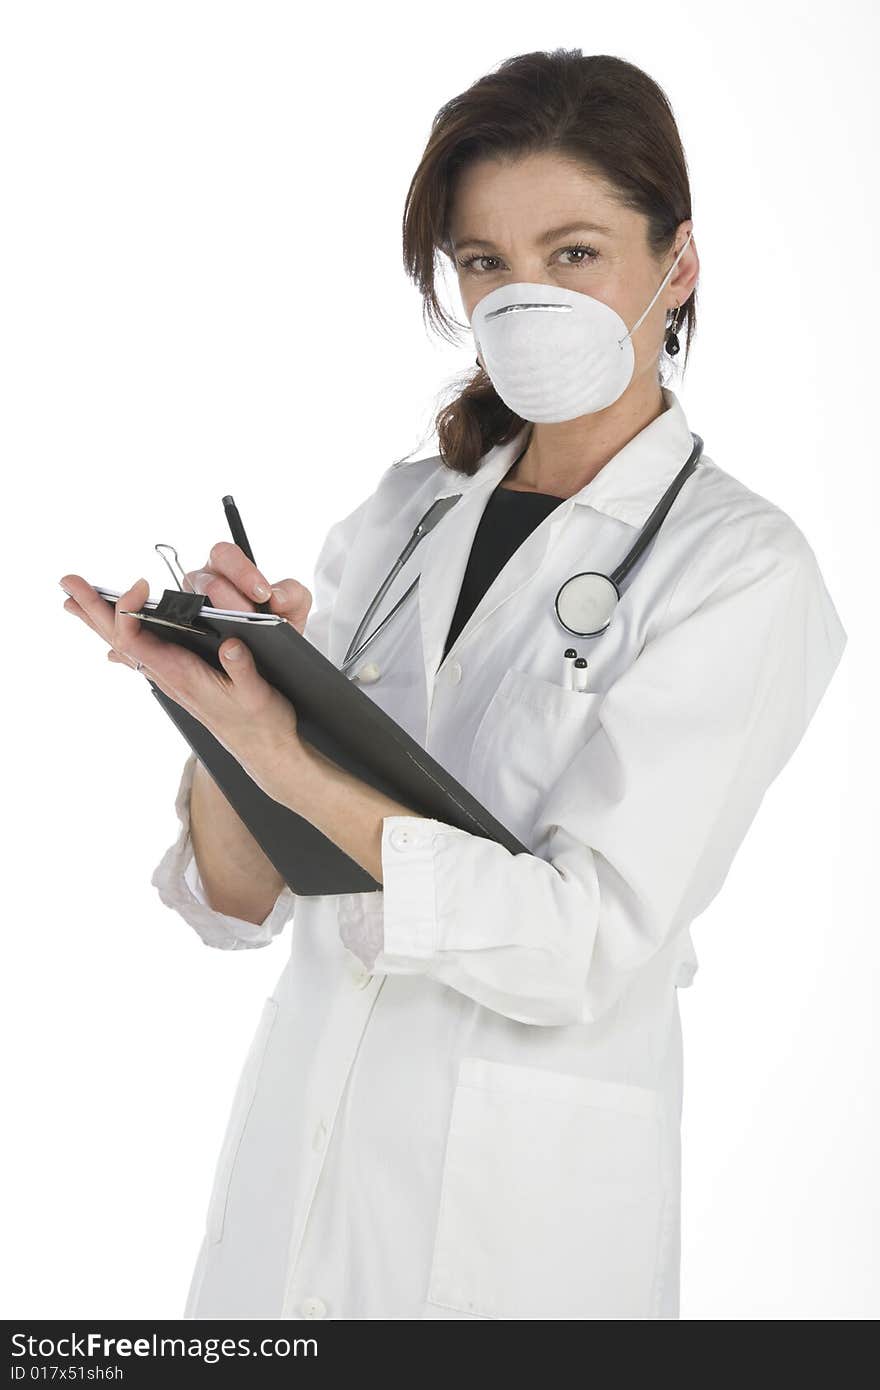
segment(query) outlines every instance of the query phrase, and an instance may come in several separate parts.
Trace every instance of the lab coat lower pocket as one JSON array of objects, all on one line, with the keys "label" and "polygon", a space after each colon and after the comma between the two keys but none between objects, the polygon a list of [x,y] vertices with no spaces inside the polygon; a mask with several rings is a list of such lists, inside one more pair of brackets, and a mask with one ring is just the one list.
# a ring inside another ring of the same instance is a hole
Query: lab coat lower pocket
[{"label": "lab coat lower pocket", "polygon": [[525,843],[529,845],[537,813],[548,790],[566,770],[597,728],[604,691],[576,691],[516,668],[507,669],[482,716],[473,739],[466,779],[469,789]]},{"label": "lab coat lower pocket", "polygon": [[446,1145],[439,1210],[427,1298],[428,1305],[459,1310],[465,1315],[502,1319],[636,1319],[656,1317],[656,1286],[666,1204],[673,1196],[666,1175],[663,1141],[664,1117],[659,1093],[649,1088],[467,1056],[460,1061]]},{"label": "lab coat lower pocket", "polygon": [[222,1241],[229,1189],[239,1149],[254,1100],[266,1050],[278,1008],[278,1001],[271,996],[265,1000],[259,1020],[239,1076],[224,1137],[216,1166],[206,1217],[206,1231],[209,1242],[216,1243]]}]

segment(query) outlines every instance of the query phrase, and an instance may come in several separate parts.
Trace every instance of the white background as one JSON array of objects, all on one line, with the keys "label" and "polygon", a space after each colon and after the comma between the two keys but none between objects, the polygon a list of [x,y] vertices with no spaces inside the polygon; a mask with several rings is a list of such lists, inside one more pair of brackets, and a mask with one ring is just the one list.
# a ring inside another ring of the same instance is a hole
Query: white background
[{"label": "white background", "polygon": [[234,493],[259,562],[273,581],[293,574],[307,583],[326,528],[364,497],[394,458],[435,450],[432,416],[473,356],[469,331],[456,349],[429,337],[400,259],[402,201],[439,106],[509,55],[560,46],[615,54],[643,66],[670,94],[688,156],[700,268],[699,325],[686,375],[671,382],[712,460],[788,512],[809,538],[850,639],[842,664],[798,752],[768,793],[720,895],[693,927],[701,969],[681,1001],[685,1038],[683,1319],[868,1319],[880,1314],[876,996],[878,987],[876,651],[877,381],[877,9],[866,2],[723,5],[632,0],[624,7],[335,5],[304,12],[291,2],[7,3],[0,32],[0,232],[5,562],[6,844],[3,963],[3,1317],[180,1316],[232,1091],[260,1006],[284,965],[291,927],[265,951],[212,951],[157,897],[149,875],[178,830],[172,800],[187,747],[138,674],[107,662],[104,643],[62,609],[65,572],[123,591],[143,574],[156,598],[171,580],[154,543],[176,544],[185,569],[205,563],[211,544],[228,536],[220,496]]}]

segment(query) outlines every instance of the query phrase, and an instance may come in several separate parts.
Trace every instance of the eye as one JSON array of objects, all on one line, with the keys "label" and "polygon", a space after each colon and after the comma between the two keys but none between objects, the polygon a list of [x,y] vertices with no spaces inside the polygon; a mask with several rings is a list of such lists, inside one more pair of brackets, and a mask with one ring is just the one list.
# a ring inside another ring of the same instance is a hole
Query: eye
[{"label": "eye", "polygon": [[591,262],[598,258],[599,253],[596,249],[588,245],[578,243],[577,245],[564,249],[562,254],[568,254],[569,252],[582,253],[582,259],[572,263],[576,265],[581,265],[587,262]]},{"label": "eye", "polygon": [[[599,257],[599,253],[594,247],[581,243],[563,248],[559,254],[564,255],[574,254],[581,256],[579,260],[565,263],[573,269],[586,263],[592,264]],[[500,257],[479,253],[475,253],[469,256],[457,258],[457,265],[464,271],[477,275],[493,273],[484,269],[476,269],[476,262],[499,261]]]},{"label": "eye", "polygon": [[457,258],[457,263],[460,268],[464,270],[471,270],[475,265],[477,261],[497,260],[499,258],[476,253],[469,256]]}]

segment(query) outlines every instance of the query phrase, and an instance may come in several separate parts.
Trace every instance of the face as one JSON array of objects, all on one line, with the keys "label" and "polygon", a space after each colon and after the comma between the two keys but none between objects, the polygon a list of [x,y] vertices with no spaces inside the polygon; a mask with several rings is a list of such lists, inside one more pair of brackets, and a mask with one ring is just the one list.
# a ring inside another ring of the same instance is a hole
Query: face
[{"label": "face", "polygon": [[[540,154],[507,161],[481,160],[461,171],[448,221],[452,254],[462,299],[469,320],[480,298],[502,285],[515,282],[548,283],[589,294],[613,307],[630,329],[644,311],[691,228],[690,220],[679,225],[675,248],[659,262],[648,249],[645,216],[623,207],[605,182],[558,155]],[[632,337],[636,361],[632,386],[647,373],[656,379],[657,359],[663,345],[667,311],[688,299],[698,274],[699,265],[693,239],[651,310]],[[547,233],[556,228],[568,228],[547,239]]]}]

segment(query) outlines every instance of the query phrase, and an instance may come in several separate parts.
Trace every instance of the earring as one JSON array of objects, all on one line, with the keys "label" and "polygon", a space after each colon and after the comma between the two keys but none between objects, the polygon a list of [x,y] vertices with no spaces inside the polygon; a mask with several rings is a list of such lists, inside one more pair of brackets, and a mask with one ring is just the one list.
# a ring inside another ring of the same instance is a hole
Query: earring
[{"label": "earring", "polygon": [[673,311],[672,318],[672,322],[667,327],[665,339],[665,349],[668,354],[673,357],[680,351],[680,344],[677,333],[680,311],[680,306],[676,305]]}]

